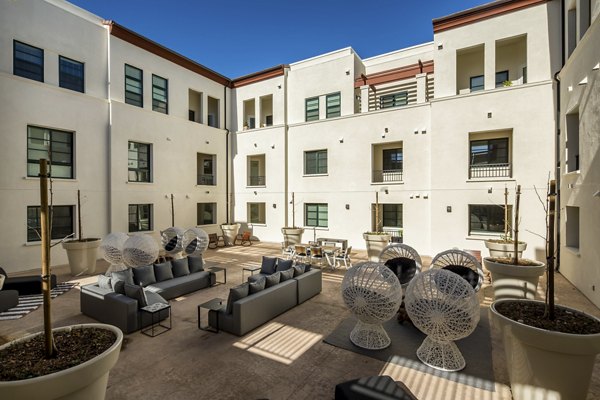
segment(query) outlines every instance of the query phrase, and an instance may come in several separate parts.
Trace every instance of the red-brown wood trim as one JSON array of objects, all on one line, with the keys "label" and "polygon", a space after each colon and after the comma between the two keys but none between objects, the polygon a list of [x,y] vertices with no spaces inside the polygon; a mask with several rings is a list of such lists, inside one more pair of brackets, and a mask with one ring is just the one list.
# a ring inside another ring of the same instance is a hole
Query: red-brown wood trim
[{"label": "red-brown wood trim", "polygon": [[525,8],[545,3],[550,0],[501,0],[497,1],[439,18],[432,20],[434,33],[441,32],[450,29],[466,25],[500,15],[516,11]]},{"label": "red-brown wood trim", "polygon": [[231,88],[236,88],[273,78],[279,76],[284,75],[285,71],[286,65],[279,65],[268,69],[243,76],[232,80],[231,84]]},{"label": "red-brown wood trim", "polygon": [[355,80],[354,87],[357,88],[366,85],[377,85],[410,78],[414,77],[418,74],[423,73],[434,73],[434,62],[430,60],[402,67],[390,70],[380,72],[368,75],[367,76],[363,75]]},{"label": "red-brown wood trim", "polygon": [[231,80],[228,78],[169,49],[122,26],[113,21],[104,21],[104,25],[107,25],[111,34],[116,37],[176,64],[180,66],[214,81],[225,86],[230,86]]}]

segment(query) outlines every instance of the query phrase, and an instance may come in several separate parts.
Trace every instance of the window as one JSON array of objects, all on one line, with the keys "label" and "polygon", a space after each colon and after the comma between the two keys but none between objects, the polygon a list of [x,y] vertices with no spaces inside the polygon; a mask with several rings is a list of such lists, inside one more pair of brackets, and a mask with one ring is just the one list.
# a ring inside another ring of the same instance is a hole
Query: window
[{"label": "window", "polygon": [[511,177],[511,166],[509,162],[509,138],[496,138],[498,139],[474,140],[470,141],[470,166],[469,173],[471,178],[507,177]]},{"label": "window", "polygon": [[248,176],[247,177],[247,186],[266,186],[265,165],[265,155],[263,154],[261,155],[256,155],[248,156],[247,159]]},{"label": "window", "polygon": [[318,227],[328,227],[328,205],[325,203],[306,203],[305,206],[305,226]]},{"label": "window", "polygon": [[[51,216],[52,220],[51,225],[51,233],[50,235],[52,240],[58,239],[62,239],[74,232],[73,225],[73,206],[55,206],[52,207]],[[27,242],[37,242],[41,241],[41,206],[27,206]]]},{"label": "window", "polygon": [[267,115],[265,118],[265,125],[268,126],[272,126],[273,124],[273,116],[271,115]]},{"label": "window", "polygon": [[[492,233],[504,233],[505,215],[504,205],[469,205],[470,225],[469,230],[469,234]],[[512,206],[508,206],[508,216],[509,224],[512,219]]]},{"label": "window", "polygon": [[216,156],[214,155],[199,153],[197,153],[197,185],[216,185],[215,173],[214,169]]},{"label": "window", "polygon": [[332,94],[326,96],[326,118],[330,118],[339,117],[341,114],[341,96],[339,92]]},{"label": "window", "polygon": [[402,204],[382,204],[383,223],[383,227],[387,227],[402,228]]},{"label": "window", "polygon": [[142,143],[133,142],[129,142],[128,157],[128,180],[131,182],[151,182],[151,145]]},{"label": "window", "polygon": [[168,114],[168,81],[161,77],[156,75],[152,75],[152,107],[153,111],[162,112],[160,113]]},{"label": "window", "polygon": [[305,175],[322,174],[327,174],[327,150],[318,150],[316,151],[309,151],[305,152],[305,164],[304,173]]},{"label": "window", "polygon": [[580,245],[579,232],[579,207],[566,206],[566,246],[575,249],[579,249]]},{"label": "window", "polygon": [[408,99],[408,92],[404,91],[402,92],[386,95],[380,97],[380,108],[382,109],[395,107],[407,105]]},{"label": "window", "polygon": [[27,151],[27,176],[36,178],[39,174],[39,159],[44,158],[49,160],[50,165],[49,169],[50,173],[53,178],[58,178],[73,179],[73,133],[36,127],[28,126]]},{"label": "window", "polygon": [[495,79],[495,86],[496,88],[504,86],[504,82],[508,82],[509,80],[509,73],[506,69],[505,71],[496,72]]},{"label": "window", "polygon": [[59,56],[59,86],[68,89],[84,93],[84,64],[80,62],[61,56]]},{"label": "window", "polygon": [[579,114],[579,110],[578,108],[565,116],[566,132],[567,139],[566,142],[566,172],[572,172],[580,170],[580,153],[579,144],[580,138],[579,127],[580,123]]},{"label": "window", "polygon": [[129,204],[129,232],[152,231],[152,216],[153,204]]},{"label": "window", "polygon": [[483,74],[478,76],[470,77],[470,91],[472,92],[477,91],[484,90],[484,78]]},{"label": "window", "polygon": [[310,121],[319,120],[319,98],[317,97],[313,97],[315,98],[310,98],[305,100],[306,116],[306,121]]},{"label": "window", "polygon": [[125,103],[133,105],[140,107],[143,107],[143,73],[141,69],[136,68],[129,65],[125,64]]},{"label": "window", "polygon": [[216,223],[216,203],[197,203],[197,225],[207,225]]},{"label": "window", "polygon": [[42,82],[44,81],[44,53],[42,49],[19,42],[15,40],[13,43],[14,44],[13,63],[13,73],[15,75]]},{"label": "window", "polygon": [[265,203],[248,203],[248,222],[252,223],[261,224],[265,224],[266,222],[265,207]]},{"label": "window", "polygon": [[402,171],[403,167],[403,155],[402,148],[397,148],[393,149],[386,149],[382,150],[383,166],[384,173],[387,171]]}]

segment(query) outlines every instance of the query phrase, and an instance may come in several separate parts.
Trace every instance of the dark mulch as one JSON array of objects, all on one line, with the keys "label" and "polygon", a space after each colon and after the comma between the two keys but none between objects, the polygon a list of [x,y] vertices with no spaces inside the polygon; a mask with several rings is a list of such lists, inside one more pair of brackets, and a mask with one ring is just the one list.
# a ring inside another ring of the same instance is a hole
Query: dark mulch
[{"label": "dark mulch", "polygon": [[543,303],[511,301],[502,303],[496,305],[496,310],[501,314],[514,321],[522,323],[529,326],[556,332],[574,334],[595,334],[600,333],[600,322],[580,312],[576,312],[557,306],[555,309],[556,320],[550,320],[544,317],[545,307]]},{"label": "dark mulch", "polygon": [[49,359],[45,359],[45,346],[43,333],[30,340],[12,345],[0,351],[0,381],[11,381],[27,379],[54,373],[83,363],[102,353],[113,345],[117,337],[113,332],[103,329],[87,328],[85,329],[73,329],[69,331],[54,332],[54,340],[58,351],[56,357]]},{"label": "dark mulch", "polygon": [[[521,266],[536,266],[540,264],[538,261],[531,260],[522,258],[518,258],[518,265]],[[512,265],[516,265],[513,263],[514,259],[515,258],[509,257],[511,258],[490,258],[490,261],[502,264]]]}]

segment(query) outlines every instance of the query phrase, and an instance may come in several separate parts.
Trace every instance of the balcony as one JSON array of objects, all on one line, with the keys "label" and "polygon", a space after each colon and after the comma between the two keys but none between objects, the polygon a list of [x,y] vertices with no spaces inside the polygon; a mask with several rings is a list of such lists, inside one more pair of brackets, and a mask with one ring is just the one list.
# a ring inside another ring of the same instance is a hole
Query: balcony
[{"label": "balcony", "polygon": [[512,167],[510,163],[497,163],[495,164],[473,164],[469,166],[469,179],[478,178],[493,178],[512,177]]},{"label": "balcony", "polygon": [[383,232],[389,234],[391,237],[391,242],[394,243],[402,243],[403,241],[402,236],[403,238],[403,228],[395,227],[385,227],[385,226],[381,228]]},{"label": "balcony", "polygon": [[403,169],[390,169],[388,170],[374,170],[373,173],[372,182],[375,183],[398,182],[402,182],[403,176]]},{"label": "balcony", "polygon": [[266,184],[266,176],[256,176],[250,175],[252,176],[248,176],[248,186],[265,186]]},{"label": "balcony", "polygon": [[198,174],[197,177],[197,185],[215,185],[215,176],[211,174]]}]

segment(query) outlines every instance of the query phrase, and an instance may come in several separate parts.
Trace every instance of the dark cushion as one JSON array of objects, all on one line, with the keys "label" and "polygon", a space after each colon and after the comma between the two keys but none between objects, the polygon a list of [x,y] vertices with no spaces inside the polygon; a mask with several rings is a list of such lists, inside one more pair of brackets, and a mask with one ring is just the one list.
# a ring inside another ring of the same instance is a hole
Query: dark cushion
[{"label": "dark cushion", "polygon": [[188,262],[189,261],[184,258],[180,259],[176,259],[171,261],[172,265],[172,270],[174,278],[175,277],[186,276],[190,274],[188,263]]},{"label": "dark cushion", "polygon": [[132,268],[133,272],[134,283],[143,287],[147,286],[151,284],[156,283],[156,279],[154,271],[154,266],[151,264],[146,266]]},{"label": "dark cushion", "polygon": [[276,285],[279,284],[280,280],[281,272],[276,272],[274,273],[266,276],[266,283],[265,288],[268,288]]},{"label": "dark cushion", "polygon": [[154,271],[156,279],[156,282],[161,282],[166,280],[173,279],[172,263],[169,261],[166,262],[157,264],[154,264]]},{"label": "dark cushion", "polygon": [[305,266],[302,264],[298,264],[293,266],[294,272],[294,277],[296,277],[303,274],[305,271]]},{"label": "dark cushion", "polygon": [[176,235],[175,237],[171,238],[168,243],[164,247],[167,252],[169,252],[175,249],[177,245],[178,239],[178,238]]},{"label": "dark cushion", "polygon": [[131,298],[137,300],[139,309],[148,305],[145,294],[142,287],[137,285],[132,285],[125,283],[124,287],[126,296]]},{"label": "dark cushion", "polygon": [[113,271],[111,274],[111,283],[113,288],[116,292],[115,288],[116,282],[121,281],[128,284],[132,285],[134,284],[133,277],[133,273],[131,269],[127,267],[127,269],[120,271]]},{"label": "dark cushion", "polygon": [[189,270],[190,274],[191,273],[199,272],[204,270],[203,265],[204,265],[203,258],[201,257],[194,257],[188,256],[187,258]]},{"label": "dark cushion", "polygon": [[305,269],[304,270],[305,273],[310,271],[312,267],[312,265],[307,263],[301,265],[304,265]]},{"label": "dark cushion", "polygon": [[294,274],[294,270],[293,268],[282,271],[279,271],[281,275],[280,280],[280,282],[283,282],[293,278]]},{"label": "dark cushion", "polygon": [[111,277],[104,275],[100,274],[102,275],[98,275],[98,280],[97,282],[99,287],[102,288],[107,289],[114,290],[111,283]]},{"label": "dark cushion", "polygon": [[267,274],[265,275],[270,275],[276,272],[276,264],[277,258],[273,257],[269,257],[263,256],[262,259],[261,268],[260,273]]},{"label": "dark cushion", "polygon": [[226,311],[227,314],[232,314],[233,307],[233,303],[238,300],[247,297],[249,294],[249,283],[242,283],[244,284],[231,288],[230,290],[227,302]]},{"label": "dark cushion", "polygon": [[461,276],[474,288],[476,288],[479,282],[479,274],[471,269],[467,267],[460,265],[449,265],[442,268],[448,270],[457,274]]},{"label": "dark cushion", "polygon": [[0,267],[0,274],[5,275],[3,276],[8,277],[8,275],[3,268]]},{"label": "dark cushion", "polygon": [[293,264],[293,260],[286,260],[278,258],[277,261],[276,271],[282,271],[287,270],[292,268]]},{"label": "dark cushion", "polygon": [[385,262],[385,265],[397,275],[399,279],[401,284],[405,284],[409,282],[415,275],[417,271],[417,265],[415,260],[405,257],[396,257]]},{"label": "dark cushion", "polygon": [[265,289],[266,283],[266,279],[263,275],[258,277],[260,278],[253,281],[249,281],[249,294],[253,294],[261,291]]},{"label": "dark cushion", "polygon": [[117,293],[125,295],[125,290],[124,285],[125,287],[125,282],[121,280],[120,280],[112,284],[114,293]]}]

